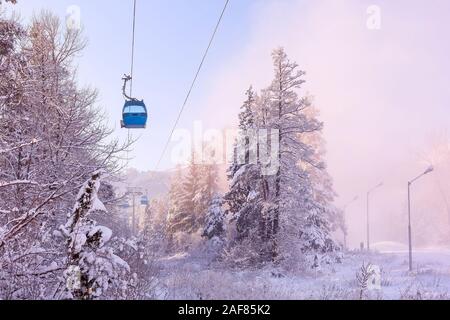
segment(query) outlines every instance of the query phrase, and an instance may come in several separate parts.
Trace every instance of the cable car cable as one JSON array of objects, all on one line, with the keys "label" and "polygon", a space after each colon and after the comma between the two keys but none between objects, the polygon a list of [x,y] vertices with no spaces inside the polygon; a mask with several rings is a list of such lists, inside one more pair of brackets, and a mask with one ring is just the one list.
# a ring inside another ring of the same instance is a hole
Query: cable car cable
[{"label": "cable car cable", "polygon": [[137,4],[137,0],[134,0],[133,13],[132,35],[131,57],[131,61],[130,76],[131,77],[130,84],[130,97],[132,97],[133,87],[134,64],[135,48],[135,41],[136,21],[136,14]]},{"label": "cable car cable", "polygon": [[[148,111],[144,101],[133,97],[132,98],[133,88],[134,63],[135,53],[136,23],[137,5],[137,0],[134,0],[133,13],[132,35],[131,50],[131,75],[124,75],[122,79],[123,81],[122,93],[125,99],[125,103],[123,107],[122,112],[121,128],[130,129],[145,129],[147,124],[148,116]],[[130,82],[130,90],[128,95],[126,88],[128,82]]]},{"label": "cable car cable", "polygon": [[[133,13],[132,34],[132,38],[131,53],[131,57],[130,78],[131,76],[130,85],[130,97],[132,97],[133,85],[134,62],[135,44],[135,33],[136,27],[135,29],[136,23],[136,14],[137,0],[134,0],[133,7]],[[127,144],[131,139],[131,131],[132,130],[128,129],[128,139]],[[129,149],[127,152],[127,163],[129,164],[130,160],[129,153]]]},{"label": "cable car cable", "polygon": [[228,6],[230,0],[226,0],[225,4],[214,30],[200,64],[186,96],[170,134],[166,144],[154,170],[157,171],[166,153],[170,143],[172,137],[184,111],[200,73],[205,62],[210,49],[214,41],[216,35]]},{"label": "cable car cable", "polygon": [[[131,57],[130,78],[131,76],[130,85],[130,97],[132,97],[133,85],[134,66],[135,46],[135,42],[136,20],[136,16],[137,0],[134,0],[133,7],[133,13],[132,34],[131,56]],[[132,130],[128,129],[127,138],[127,142],[128,144],[131,139],[131,131]],[[127,150],[127,157],[126,159],[128,165],[130,161],[130,159],[129,150]],[[126,88],[126,81],[124,85]]]}]

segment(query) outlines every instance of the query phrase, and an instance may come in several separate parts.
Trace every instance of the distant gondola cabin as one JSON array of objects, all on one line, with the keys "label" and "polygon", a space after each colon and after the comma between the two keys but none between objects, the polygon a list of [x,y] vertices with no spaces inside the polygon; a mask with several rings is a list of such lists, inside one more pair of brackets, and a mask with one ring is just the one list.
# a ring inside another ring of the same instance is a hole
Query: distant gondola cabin
[{"label": "distant gondola cabin", "polygon": [[150,205],[149,204],[149,200],[147,196],[142,196],[141,199],[141,205],[146,206]]}]

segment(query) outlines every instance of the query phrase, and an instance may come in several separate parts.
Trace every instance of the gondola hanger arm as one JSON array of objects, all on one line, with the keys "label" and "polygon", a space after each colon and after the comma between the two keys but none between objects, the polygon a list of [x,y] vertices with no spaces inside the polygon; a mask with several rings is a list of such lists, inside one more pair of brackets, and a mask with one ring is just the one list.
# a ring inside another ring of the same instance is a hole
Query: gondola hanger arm
[{"label": "gondola hanger arm", "polygon": [[124,82],[122,89],[123,96],[128,100],[133,101],[137,101],[137,99],[135,98],[130,97],[126,92],[126,88],[127,82],[132,80],[132,77],[129,75],[124,74],[123,78],[122,79]]}]

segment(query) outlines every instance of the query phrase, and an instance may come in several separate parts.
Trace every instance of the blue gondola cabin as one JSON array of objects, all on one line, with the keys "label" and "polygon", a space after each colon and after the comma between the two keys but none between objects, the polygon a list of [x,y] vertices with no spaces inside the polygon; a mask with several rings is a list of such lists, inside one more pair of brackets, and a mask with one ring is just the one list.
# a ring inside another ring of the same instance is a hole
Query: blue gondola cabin
[{"label": "blue gondola cabin", "polygon": [[145,129],[147,124],[148,116],[147,109],[144,101],[134,100],[129,100],[124,103],[121,125],[122,128],[133,129]]},{"label": "blue gondola cabin", "polygon": [[148,206],[149,204],[149,200],[147,196],[142,196],[141,199],[141,205],[144,206]]},{"label": "blue gondola cabin", "polygon": [[127,202],[123,202],[120,206],[120,208],[125,209],[127,209],[131,207],[129,203]]}]

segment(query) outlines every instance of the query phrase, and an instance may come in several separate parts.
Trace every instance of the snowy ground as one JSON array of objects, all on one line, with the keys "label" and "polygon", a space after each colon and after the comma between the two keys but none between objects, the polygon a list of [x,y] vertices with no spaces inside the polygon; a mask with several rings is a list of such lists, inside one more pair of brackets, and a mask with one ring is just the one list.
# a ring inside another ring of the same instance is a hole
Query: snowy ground
[{"label": "snowy ground", "polygon": [[164,299],[212,300],[219,299],[257,300],[286,299],[323,299],[327,300],[346,299],[360,299],[361,289],[356,279],[356,275],[359,271],[363,263],[370,263],[379,267],[381,271],[381,289],[366,290],[363,294],[364,299],[387,299],[391,300],[404,299],[450,299],[450,250],[433,248],[417,250],[414,254],[415,270],[412,274],[408,272],[408,254],[403,245],[392,243],[381,243],[374,246],[380,251],[372,254],[357,252],[348,253],[344,259],[343,263],[317,273],[296,275],[280,274],[272,269],[267,269],[255,271],[231,271],[213,263],[207,263],[204,258],[182,254],[167,258],[160,262],[165,266],[161,273],[160,297]]}]

